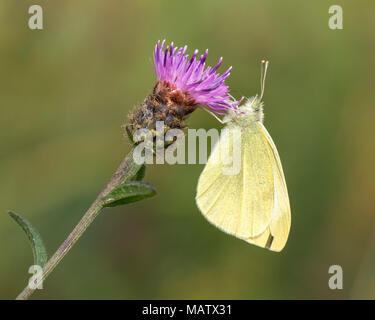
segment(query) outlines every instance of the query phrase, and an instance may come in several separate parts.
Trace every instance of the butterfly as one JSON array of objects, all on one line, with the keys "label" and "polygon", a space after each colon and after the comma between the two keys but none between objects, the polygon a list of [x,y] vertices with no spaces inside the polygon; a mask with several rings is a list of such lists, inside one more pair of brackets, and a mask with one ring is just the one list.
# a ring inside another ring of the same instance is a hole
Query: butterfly
[{"label": "butterfly", "polygon": [[[273,140],[263,124],[263,104],[262,100],[267,69],[270,62],[263,60],[261,66],[261,94],[248,99],[243,105],[229,110],[223,121],[226,134],[222,134],[218,142],[213,149],[207,163],[198,180],[196,199],[197,206],[208,221],[223,231],[249,243],[275,251],[281,251],[287,242],[291,223],[291,212],[287,187],[279,155]],[[223,154],[228,152],[232,154],[237,153],[240,157],[240,164],[238,172],[231,174],[226,173],[227,166]],[[234,152],[237,148],[241,152]]]}]

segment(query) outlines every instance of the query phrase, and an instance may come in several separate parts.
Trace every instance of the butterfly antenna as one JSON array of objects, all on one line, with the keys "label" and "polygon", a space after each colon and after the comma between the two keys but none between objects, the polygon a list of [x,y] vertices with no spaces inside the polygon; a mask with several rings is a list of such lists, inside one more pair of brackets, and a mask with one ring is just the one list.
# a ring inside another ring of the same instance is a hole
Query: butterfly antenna
[{"label": "butterfly antenna", "polygon": [[217,120],[222,124],[224,124],[224,122],[210,110],[205,108],[206,107],[202,107],[202,109],[212,115]]},{"label": "butterfly antenna", "polygon": [[261,78],[260,76],[261,94],[259,99],[261,102],[264,93],[265,83],[266,76],[268,67],[269,65],[269,61],[263,60],[261,62]]}]

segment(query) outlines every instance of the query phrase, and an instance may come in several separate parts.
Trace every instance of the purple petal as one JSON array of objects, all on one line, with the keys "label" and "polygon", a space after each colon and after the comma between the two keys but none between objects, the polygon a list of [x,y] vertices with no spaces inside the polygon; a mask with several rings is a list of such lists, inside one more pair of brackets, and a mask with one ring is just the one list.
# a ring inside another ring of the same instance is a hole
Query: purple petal
[{"label": "purple petal", "polygon": [[155,73],[160,81],[165,81],[179,90],[190,95],[194,99],[196,104],[208,106],[214,112],[221,114],[229,109],[236,109],[243,99],[236,101],[229,95],[229,90],[224,81],[229,77],[232,67],[228,68],[222,75],[216,72],[222,62],[222,56],[214,68],[206,67],[205,63],[208,55],[208,49],[197,61],[198,50],[195,50],[189,61],[186,54],[187,46],[180,48],[174,46],[173,42],[164,49],[165,43],[165,39],[162,42],[158,41],[153,54],[154,62],[153,68]]}]

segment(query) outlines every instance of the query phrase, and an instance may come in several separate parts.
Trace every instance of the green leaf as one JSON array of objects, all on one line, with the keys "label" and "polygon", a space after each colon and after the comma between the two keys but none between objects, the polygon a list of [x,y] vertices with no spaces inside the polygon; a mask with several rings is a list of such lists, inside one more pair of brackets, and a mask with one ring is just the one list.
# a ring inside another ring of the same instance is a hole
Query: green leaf
[{"label": "green leaf", "polygon": [[112,207],[116,206],[130,203],[142,200],[146,198],[152,197],[156,195],[156,191],[154,187],[150,184],[145,182],[139,181],[129,181],[123,184],[122,184],[113,190],[107,195],[102,199],[104,207]]},{"label": "green leaf", "polygon": [[34,259],[34,264],[43,267],[48,259],[47,252],[42,239],[38,231],[32,226],[30,222],[14,212],[8,211],[9,215],[14,219],[23,230],[26,234],[30,242],[32,248]]},{"label": "green leaf", "polygon": [[144,176],[145,176],[146,166],[144,165],[142,165],[138,171],[135,175],[135,176],[130,179],[130,180],[134,180],[139,181],[143,180]]}]

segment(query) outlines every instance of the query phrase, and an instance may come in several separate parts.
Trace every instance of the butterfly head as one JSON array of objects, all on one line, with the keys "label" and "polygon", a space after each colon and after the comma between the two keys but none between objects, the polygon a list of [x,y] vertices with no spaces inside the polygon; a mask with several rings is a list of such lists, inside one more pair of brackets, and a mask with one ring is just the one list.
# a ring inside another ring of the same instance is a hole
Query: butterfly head
[{"label": "butterfly head", "polygon": [[261,65],[261,93],[259,96],[257,95],[247,99],[245,103],[236,108],[229,110],[228,115],[224,118],[224,122],[233,122],[242,125],[246,125],[250,122],[263,122],[264,115],[263,112],[263,104],[262,100],[264,92],[265,80],[269,62],[265,60],[262,60]]}]

